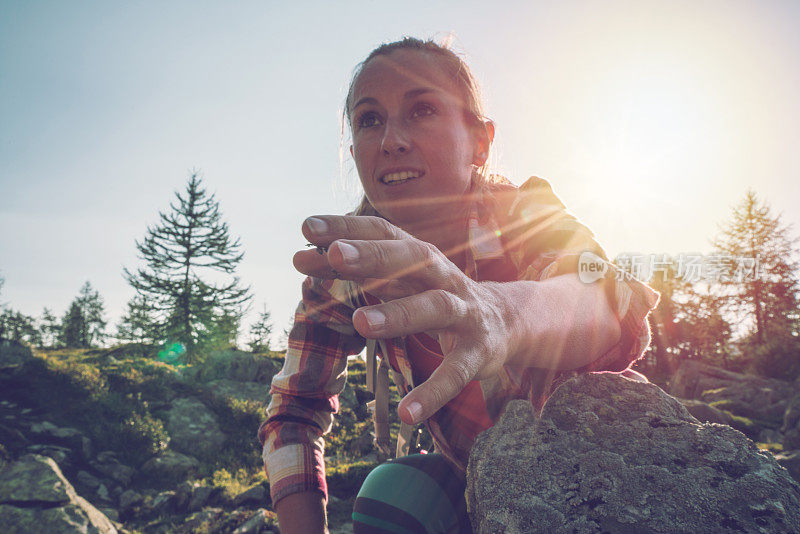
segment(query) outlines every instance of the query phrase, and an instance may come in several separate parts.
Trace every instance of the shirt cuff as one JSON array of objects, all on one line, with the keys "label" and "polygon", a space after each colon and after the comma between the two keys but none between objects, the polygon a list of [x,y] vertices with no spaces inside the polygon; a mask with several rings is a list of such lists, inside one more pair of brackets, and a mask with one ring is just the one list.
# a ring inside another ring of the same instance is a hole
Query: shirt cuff
[{"label": "shirt cuff", "polygon": [[316,491],[321,493],[327,502],[328,496],[323,452],[315,447],[307,444],[289,444],[273,450],[268,451],[269,444],[265,444],[263,451],[263,457],[265,472],[270,484],[270,492],[273,505],[283,498],[291,494],[309,491]]},{"label": "shirt cuff", "polygon": [[597,359],[589,364],[588,371],[603,371],[622,372],[643,355],[651,339],[647,316],[657,305],[661,295],[644,283],[625,273],[609,262],[609,268],[603,280],[608,301],[620,325],[621,334],[619,342]]}]

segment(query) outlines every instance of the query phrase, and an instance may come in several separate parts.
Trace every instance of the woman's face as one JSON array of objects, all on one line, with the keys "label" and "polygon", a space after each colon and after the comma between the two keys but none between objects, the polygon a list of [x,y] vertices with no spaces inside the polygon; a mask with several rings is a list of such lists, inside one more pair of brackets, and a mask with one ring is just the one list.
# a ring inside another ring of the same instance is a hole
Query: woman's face
[{"label": "woman's face", "polygon": [[354,85],[352,98],[351,121],[353,143],[351,151],[367,197],[372,205],[392,222],[408,230],[452,220],[464,211],[474,164],[479,158],[476,128],[466,123],[464,99],[456,84],[444,74],[434,55],[424,51],[400,49],[384,56],[377,56],[364,66]]}]

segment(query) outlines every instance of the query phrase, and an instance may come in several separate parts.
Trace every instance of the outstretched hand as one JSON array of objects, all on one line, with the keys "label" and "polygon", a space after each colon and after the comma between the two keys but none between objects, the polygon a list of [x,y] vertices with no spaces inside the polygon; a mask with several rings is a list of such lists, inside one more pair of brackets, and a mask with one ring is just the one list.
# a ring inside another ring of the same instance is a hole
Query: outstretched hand
[{"label": "outstretched hand", "polygon": [[312,249],[296,252],[293,265],[302,273],[321,278],[338,278],[355,281],[367,292],[381,299],[383,304],[359,308],[353,315],[354,326],[361,335],[370,339],[385,339],[423,332],[436,333],[445,358],[428,380],[411,391],[399,404],[398,411],[402,421],[414,424],[426,419],[457,395],[471,380],[487,378],[500,370],[518,344],[510,318],[513,314],[498,284],[474,282],[432,244],[419,240],[383,219],[376,217],[326,216],[308,218],[303,225],[303,233],[310,243],[328,249],[323,255]]}]

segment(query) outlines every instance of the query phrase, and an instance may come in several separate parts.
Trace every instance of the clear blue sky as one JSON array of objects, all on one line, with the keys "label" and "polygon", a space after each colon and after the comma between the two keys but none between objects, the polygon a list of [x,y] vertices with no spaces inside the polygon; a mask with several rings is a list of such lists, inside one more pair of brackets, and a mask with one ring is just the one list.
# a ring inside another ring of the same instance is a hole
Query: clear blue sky
[{"label": "clear blue sky", "polygon": [[376,44],[408,34],[423,37],[453,33],[484,87],[488,110],[498,129],[495,169],[519,183],[532,173],[549,179],[567,206],[593,229],[611,256],[627,250],[648,253],[709,252],[708,240],[750,186],[800,231],[800,98],[800,4],[791,2],[435,2],[174,2],[29,2],[4,0],[0,5],[0,273],[6,280],[0,300],[29,315],[39,315],[45,305],[60,315],[87,279],[105,299],[108,320],[115,323],[133,292],[122,279],[122,266],[137,266],[135,245],[196,167],[217,197],[233,234],[240,237],[247,253],[238,273],[255,292],[254,311],[266,303],[281,331],[296,306],[302,277],[291,269],[291,254],[304,245],[299,226],[308,214],[344,212],[355,204],[357,178],[348,159],[340,166],[338,116],[352,69]]}]

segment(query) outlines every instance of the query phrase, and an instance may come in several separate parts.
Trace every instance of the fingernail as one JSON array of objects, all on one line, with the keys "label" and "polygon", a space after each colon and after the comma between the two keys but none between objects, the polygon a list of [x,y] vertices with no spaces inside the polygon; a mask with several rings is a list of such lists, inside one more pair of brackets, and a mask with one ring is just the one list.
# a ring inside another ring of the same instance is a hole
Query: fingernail
[{"label": "fingernail", "polygon": [[384,314],[377,310],[371,309],[369,310],[364,310],[365,317],[370,327],[375,328],[383,327],[386,322],[386,318]]},{"label": "fingernail", "polygon": [[313,217],[309,217],[305,221],[307,225],[312,232],[316,234],[322,234],[326,233],[328,229],[328,225],[324,220],[317,218]]},{"label": "fingernail", "polygon": [[359,253],[356,247],[346,243],[338,242],[338,247],[342,255],[344,261],[349,264],[357,262],[359,257]]},{"label": "fingernail", "polygon": [[417,423],[421,417],[422,411],[422,407],[420,403],[415,401],[413,401],[406,407],[414,423]]}]

